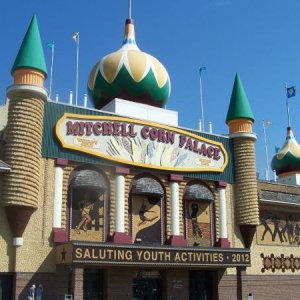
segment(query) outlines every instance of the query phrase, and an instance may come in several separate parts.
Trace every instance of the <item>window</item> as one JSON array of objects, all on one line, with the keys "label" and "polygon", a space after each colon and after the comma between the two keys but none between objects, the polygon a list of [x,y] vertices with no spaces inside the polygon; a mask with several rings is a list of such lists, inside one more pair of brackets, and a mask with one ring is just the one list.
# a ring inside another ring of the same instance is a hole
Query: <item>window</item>
[{"label": "window", "polygon": [[212,234],[213,230],[212,223],[212,204],[214,200],[213,195],[209,188],[202,184],[198,183],[192,183],[185,188],[184,197],[185,208],[186,238],[189,246],[212,246]]},{"label": "window", "polygon": [[153,244],[161,244],[163,240],[162,223],[162,205],[165,193],[162,186],[158,180],[150,177],[143,177],[138,179],[134,179],[131,187],[130,196],[131,202],[130,200],[131,207],[130,211],[131,215],[131,230],[132,238],[134,243]]},{"label": "window", "polygon": [[108,184],[104,175],[97,170],[89,169],[80,169],[82,170],[75,171],[71,174],[71,178],[69,186],[69,199],[70,239],[75,240],[103,241],[105,238],[106,229],[105,222],[105,217],[104,219],[106,209],[108,193]]}]

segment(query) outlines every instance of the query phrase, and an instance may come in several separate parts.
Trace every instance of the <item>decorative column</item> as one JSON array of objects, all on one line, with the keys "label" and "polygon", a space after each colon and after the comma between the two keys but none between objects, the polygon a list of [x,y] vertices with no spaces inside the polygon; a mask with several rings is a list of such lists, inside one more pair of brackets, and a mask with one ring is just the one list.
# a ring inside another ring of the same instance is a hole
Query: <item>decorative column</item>
[{"label": "decorative column", "polygon": [[85,268],[74,265],[72,269],[72,292],[74,299],[75,300],[83,300],[84,298],[84,286],[83,288],[84,280],[84,269]]},{"label": "decorative column", "polygon": [[63,171],[64,167],[68,165],[68,160],[66,159],[58,159],[60,158],[56,159],[55,173],[54,194],[53,218],[53,232],[54,242],[63,242],[68,240],[68,236],[66,230],[61,228],[62,205],[63,183]]},{"label": "decorative column", "polygon": [[216,186],[218,190],[219,196],[219,207],[220,217],[219,215],[220,221],[220,225],[219,223],[220,229],[220,237],[216,244],[216,246],[218,246],[222,248],[230,248],[230,243],[228,239],[227,221],[227,217],[226,196],[226,190],[225,192],[226,186],[226,182],[220,181],[216,183]]},{"label": "decorative column", "polygon": [[112,237],[113,242],[118,243],[132,243],[132,240],[130,236],[125,232],[125,176],[129,174],[130,170],[126,168],[117,167],[115,171],[115,231]]},{"label": "decorative column", "polygon": [[180,230],[180,211],[179,190],[179,182],[183,181],[183,176],[180,175],[170,174],[169,178],[171,195],[171,235],[167,243],[173,246],[187,246],[187,241],[185,240],[183,235],[181,235]]}]

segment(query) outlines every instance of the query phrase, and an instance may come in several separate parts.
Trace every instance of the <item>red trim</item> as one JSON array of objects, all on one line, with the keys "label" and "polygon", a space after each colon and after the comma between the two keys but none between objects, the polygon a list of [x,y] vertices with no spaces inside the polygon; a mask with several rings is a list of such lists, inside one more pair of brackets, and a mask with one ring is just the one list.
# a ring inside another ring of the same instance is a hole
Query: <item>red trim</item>
[{"label": "red trim", "polygon": [[60,166],[64,167],[68,165],[68,159],[56,158],[56,166]]},{"label": "red trim", "polygon": [[111,238],[112,242],[116,243],[125,244],[132,244],[132,240],[131,235],[130,237],[127,233],[119,232],[114,232]]},{"label": "red trim", "polygon": [[130,169],[129,168],[117,167],[116,166],[115,173],[117,174],[124,175],[128,175],[130,173]]},{"label": "red trim", "polygon": [[68,234],[67,230],[66,230],[62,228],[52,228],[53,236],[53,241],[56,243],[60,243],[67,242],[69,240],[68,235]]},{"label": "red trim", "polygon": [[231,246],[229,240],[226,238],[219,238],[219,239],[215,244],[216,247],[225,248],[231,248]]},{"label": "red trim", "polygon": [[186,240],[185,240],[183,236],[179,235],[181,236],[176,235],[172,235],[167,241],[166,243],[172,246],[186,247],[188,245]]},{"label": "red trim", "polygon": [[223,181],[216,181],[215,184],[216,188],[226,188],[227,184],[227,182]]},{"label": "red trim", "polygon": [[172,182],[180,182],[184,180],[184,177],[182,175],[174,174],[170,174],[169,177],[169,181]]}]

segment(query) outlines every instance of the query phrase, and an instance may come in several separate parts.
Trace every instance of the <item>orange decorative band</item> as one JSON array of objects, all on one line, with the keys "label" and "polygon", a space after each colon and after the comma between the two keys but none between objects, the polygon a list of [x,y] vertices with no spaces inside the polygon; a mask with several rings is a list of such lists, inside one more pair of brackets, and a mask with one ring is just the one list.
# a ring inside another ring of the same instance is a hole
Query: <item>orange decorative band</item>
[{"label": "orange decorative band", "polygon": [[236,119],[238,120],[233,120],[228,123],[230,131],[230,135],[231,134],[239,132],[252,132],[252,126],[253,122],[251,120],[243,119]]},{"label": "orange decorative band", "polygon": [[30,69],[19,69],[21,70],[17,70],[13,73],[14,79],[14,84],[27,84],[39,86],[43,86],[45,78],[45,76],[40,72]]}]

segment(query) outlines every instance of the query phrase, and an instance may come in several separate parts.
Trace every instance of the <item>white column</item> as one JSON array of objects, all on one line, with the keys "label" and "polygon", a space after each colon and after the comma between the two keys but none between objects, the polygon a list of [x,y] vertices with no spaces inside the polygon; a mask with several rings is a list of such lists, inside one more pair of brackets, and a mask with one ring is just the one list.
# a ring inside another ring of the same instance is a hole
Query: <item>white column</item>
[{"label": "white column", "polygon": [[54,196],[54,203],[53,222],[53,228],[61,228],[61,220],[62,206],[62,202],[63,182],[63,167],[61,166],[56,166],[55,169],[55,177]]},{"label": "white column", "polygon": [[219,196],[220,217],[220,238],[225,239],[227,239],[227,219],[226,200],[226,195],[225,188],[221,187],[223,188],[218,188]]},{"label": "white column", "polygon": [[171,235],[175,236],[179,236],[180,234],[180,228],[179,221],[180,223],[179,204],[179,186],[178,182],[170,182],[171,198]]},{"label": "white column", "polygon": [[13,240],[13,245],[17,247],[24,245],[23,244],[23,237],[14,237]]},{"label": "white column", "polygon": [[116,192],[115,199],[116,199],[115,204],[115,231],[119,233],[124,233],[125,231],[125,221],[124,223],[125,217],[125,176],[121,174],[116,174],[115,177],[115,188]]}]

